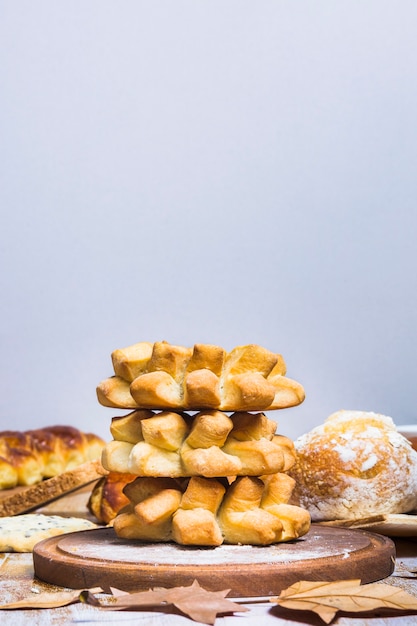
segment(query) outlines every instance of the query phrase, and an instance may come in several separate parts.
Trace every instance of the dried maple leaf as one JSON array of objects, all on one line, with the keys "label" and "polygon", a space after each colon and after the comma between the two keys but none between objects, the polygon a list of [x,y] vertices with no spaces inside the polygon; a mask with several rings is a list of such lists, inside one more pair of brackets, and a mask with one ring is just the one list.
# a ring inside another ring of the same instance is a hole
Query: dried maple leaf
[{"label": "dried maple leaf", "polygon": [[271,598],[270,601],[290,609],[309,610],[318,614],[323,621],[329,624],[340,609],[346,612],[368,612],[378,608],[393,609],[404,611],[417,611],[417,598],[394,586],[383,583],[373,583],[361,585],[359,580],[342,580],[334,582],[321,582],[301,581],[282,591],[278,597]]},{"label": "dried maple leaf", "polygon": [[[69,605],[80,601],[82,594],[85,594],[86,590],[70,590],[72,591],[52,592],[46,592],[38,594],[33,594],[30,596],[21,600],[0,605],[0,609],[28,609],[57,608]],[[102,591],[100,587],[89,589],[89,593],[98,593]]]},{"label": "dried maple leaf", "polygon": [[201,587],[195,579],[191,587],[179,587],[167,590],[167,601],[173,604],[184,613],[194,620],[209,624],[214,624],[217,615],[237,611],[244,611],[249,610],[245,607],[242,608],[239,604],[233,602],[225,597],[230,590],[225,590],[213,592],[208,591]]},{"label": "dried maple leaf", "polygon": [[111,590],[116,600],[106,607],[112,610],[131,610],[147,608],[156,608],[168,605],[174,606],[193,620],[208,624],[214,624],[217,614],[232,613],[236,611],[245,611],[249,609],[225,598],[229,590],[225,590],[213,592],[205,590],[196,580],[189,587],[158,588],[141,592],[126,593],[116,589]]}]

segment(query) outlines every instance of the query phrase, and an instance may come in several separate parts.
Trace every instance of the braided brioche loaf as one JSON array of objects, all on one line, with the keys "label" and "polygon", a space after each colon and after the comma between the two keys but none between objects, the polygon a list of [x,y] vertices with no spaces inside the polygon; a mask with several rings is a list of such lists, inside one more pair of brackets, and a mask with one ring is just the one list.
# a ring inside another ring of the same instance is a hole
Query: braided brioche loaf
[{"label": "braided brioche loaf", "polygon": [[24,431],[0,431],[0,489],[7,489],[22,485],[27,486],[36,484],[44,479],[53,477],[71,470],[85,462],[99,458],[105,443],[100,437],[90,433],[84,433],[74,427],[66,426],[52,426],[39,429]]},{"label": "braided brioche loaf", "polygon": [[292,441],[284,436],[275,434],[276,424],[262,413],[252,414],[245,412],[237,412],[229,416],[220,411],[212,410],[201,411],[193,417],[185,413],[166,411],[155,413],[149,410],[139,410],[119,418],[113,418],[110,429],[114,439],[104,447],[102,458],[103,467],[110,472],[128,473],[140,476],[167,477],[179,477],[200,476],[209,477],[271,474],[288,470],[295,463],[295,453]]},{"label": "braided brioche loaf", "polygon": [[310,527],[310,517],[306,511],[296,506],[288,504],[294,485],[294,480],[284,473],[277,473],[269,476],[236,478],[231,484],[225,479],[194,477],[184,481],[167,478],[138,478],[125,486],[124,491],[130,502],[114,520],[114,528],[118,536],[123,538],[162,542],[171,541],[184,545],[217,546],[223,543],[262,545],[292,540],[304,535]]},{"label": "braided brioche loaf", "polygon": [[219,346],[206,344],[195,344],[193,348],[178,346],[163,341],[154,343],[142,342],[113,352],[111,356],[115,375],[102,381],[97,387],[97,398],[102,405],[115,408],[179,409],[198,410],[210,408],[225,411],[257,411],[279,409],[300,404],[304,399],[304,390],[301,384],[285,376],[286,366],[282,356],[254,344],[236,347],[229,353]]}]

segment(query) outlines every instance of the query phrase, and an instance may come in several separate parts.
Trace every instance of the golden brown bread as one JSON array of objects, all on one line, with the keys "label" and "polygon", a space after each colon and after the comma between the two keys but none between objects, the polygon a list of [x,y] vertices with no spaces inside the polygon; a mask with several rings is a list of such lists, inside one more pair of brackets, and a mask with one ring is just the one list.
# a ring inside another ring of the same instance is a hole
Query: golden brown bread
[{"label": "golden brown bread", "polygon": [[301,384],[287,377],[285,363],[283,357],[255,344],[235,347],[229,354],[219,346],[207,344],[195,344],[192,349],[163,342],[143,342],[112,352],[114,375],[102,381],[97,387],[97,398],[103,406],[128,409],[181,409],[198,410],[211,408],[226,411],[257,411],[279,409],[297,405],[304,401],[304,390]]},{"label": "golden brown bread", "polygon": [[128,347],[121,350],[117,349],[111,355],[112,362],[114,371],[117,376],[131,382],[145,371],[148,363],[152,355],[153,344],[149,342],[141,342]]},{"label": "golden brown bread", "polygon": [[27,486],[21,486],[16,489],[6,489],[0,492],[0,517],[18,515],[36,509],[86,485],[98,480],[103,476],[104,472],[99,459],[84,462],[75,468],[69,470],[31,485]]},{"label": "golden brown bread", "polygon": [[8,431],[0,432],[0,454],[2,459],[0,479],[0,485],[1,489],[14,487],[19,484],[28,485],[38,482],[42,479],[42,470],[43,464],[34,450],[30,437],[25,432],[13,431]]},{"label": "golden brown bread", "polygon": [[129,501],[123,490],[127,484],[135,480],[136,476],[129,474],[122,474],[110,472],[106,475],[101,477],[93,486],[87,505],[89,510],[100,523],[108,524],[113,520],[119,511],[127,505]]},{"label": "golden brown bread", "polygon": [[7,489],[22,485],[33,485],[43,480],[71,470],[87,461],[99,458],[105,443],[103,439],[91,433],[84,433],[72,426],[52,426],[39,429],[24,431],[0,431],[0,489]]},{"label": "golden brown bread", "polygon": [[230,483],[224,479],[193,477],[184,482],[176,479],[141,477],[126,486],[125,492],[131,503],[115,517],[113,524],[116,533],[119,537],[144,541],[172,541],[184,545],[217,546],[223,543],[265,545],[296,539],[306,533],[310,526],[310,517],[307,511],[288,503],[295,481],[285,474],[278,473],[267,477],[241,477]]},{"label": "golden brown bread", "polygon": [[253,414],[238,412],[229,416],[217,410],[201,411],[193,417],[185,413],[166,411],[151,413],[139,410],[121,418],[113,418],[111,428],[114,439],[104,447],[102,457],[103,467],[110,472],[127,473],[139,476],[168,477],[182,477],[197,476],[210,477],[271,474],[288,470],[295,461],[293,442],[282,435],[275,435],[276,424],[262,413]]},{"label": "golden brown bread", "polygon": [[183,545],[217,546],[224,542],[263,545],[294,539],[306,533],[311,522],[308,512],[289,503],[295,482],[286,473],[295,463],[294,442],[276,432],[276,423],[268,419],[262,411],[294,406],[304,401],[304,390],[301,384],[287,377],[283,357],[255,344],[239,346],[228,352],[218,345],[196,344],[191,348],[161,342],[143,342],[115,351],[111,355],[114,374],[97,385],[97,398],[103,406],[133,410],[128,415],[113,418],[110,429],[113,439],[103,448],[102,465],[109,473],[93,489],[89,506],[99,521],[112,522],[119,537],[147,541],[174,541]]},{"label": "golden brown bread", "polygon": [[404,513],[417,508],[417,453],[406,438],[401,435],[390,417],[370,412],[344,410],[334,413],[322,424],[294,441],[298,459],[290,472],[296,483],[292,500],[310,511],[313,521],[335,520],[368,518],[379,514]]}]

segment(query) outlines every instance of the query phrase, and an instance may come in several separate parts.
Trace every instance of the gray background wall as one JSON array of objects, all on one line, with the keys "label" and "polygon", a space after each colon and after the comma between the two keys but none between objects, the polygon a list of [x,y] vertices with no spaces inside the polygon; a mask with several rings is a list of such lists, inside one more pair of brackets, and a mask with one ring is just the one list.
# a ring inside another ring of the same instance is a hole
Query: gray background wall
[{"label": "gray background wall", "polygon": [[302,406],[271,414],[282,432],[295,438],[341,408],[371,410],[391,415],[398,424],[416,422],[416,309],[417,3],[410,1],[249,1],[244,0],[54,1],[1,0],[0,4],[1,260],[1,427],[22,429],[58,423],[69,424],[107,436],[113,410],[100,407],[95,396],[96,383],[111,374],[110,351],[136,342],[164,340],[185,345],[203,341],[227,347],[256,342],[285,356],[289,375],[305,385],[306,399]]}]

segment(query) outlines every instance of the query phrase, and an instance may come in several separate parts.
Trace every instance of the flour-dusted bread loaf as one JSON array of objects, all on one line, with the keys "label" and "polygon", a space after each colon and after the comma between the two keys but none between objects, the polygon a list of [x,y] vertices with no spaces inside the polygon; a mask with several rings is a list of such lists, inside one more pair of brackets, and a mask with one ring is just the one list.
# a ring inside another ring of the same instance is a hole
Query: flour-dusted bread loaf
[{"label": "flour-dusted bread loaf", "polygon": [[71,470],[85,462],[99,458],[105,444],[104,440],[92,433],[84,433],[73,427],[60,425],[25,431],[14,431],[10,430],[0,432],[0,489],[7,489],[19,486],[33,485],[43,480]]},{"label": "flour-dusted bread loaf", "polygon": [[114,439],[104,447],[102,458],[103,467],[110,472],[134,474],[138,476],[169,477],[187,477],[192,476],[215,477],[270,474],[287,471],[295,461],[295,453],[292,441],[284,436],[275,434],[276,423],[261,413],[236,412],[230,416],[223,412],[215,410],[202,411],[193,416],[183,412],[162,411],[157,413],[138,409],[121,418],[113,418],[110,429]]},{"label": "flour-dusted bread loaf", "polygon": [[409,441],[398,432],[393,420],[389,417],[371,412],[341,410],[333,414],[321,425],[294,441],[298,461],[289,472],[296,482],[292,500],[309,510],[313,521],[359,519],[381,514],[406,513],[417,507],[417,452],[413,450]]},{"label": "flour-dusted bread loaf", "polygon": [[97,398],[103,406],[128,409],[179,409],[198,410],[211,408],[226,411],[257,411],[279,409],[297,405],[303,401],[305,395],[302,385],[286,376],[286,366],[283,357],[255,344],[239,346],[228,352],[219,346],[207,344],[196,344],[191,348],[173,345],[164,341],[152,343],[143,342],[112,352],[114,375],[102,381],[97,387]]},{"label": "flour-dusted bread loaf", "polygon": [[119,537],[144,541],[173,541],[182,545],[217,546],[223,543],[238,544],[265,545],[293,540],[308,532],[311,518],[306,510],[288,503],[294,486],[294,480],[283,472],[268,476],[256,477],[240,477],[230,483],[225,479],[193,477],[186,481],[167,478],[138,478],[126,486],[124,491],[130,502],[115,518],[113,524],[116,533]]}]

